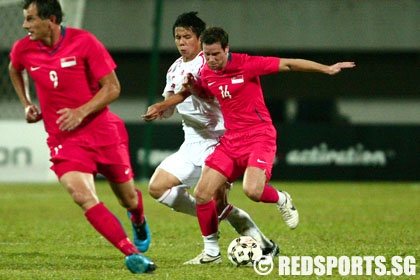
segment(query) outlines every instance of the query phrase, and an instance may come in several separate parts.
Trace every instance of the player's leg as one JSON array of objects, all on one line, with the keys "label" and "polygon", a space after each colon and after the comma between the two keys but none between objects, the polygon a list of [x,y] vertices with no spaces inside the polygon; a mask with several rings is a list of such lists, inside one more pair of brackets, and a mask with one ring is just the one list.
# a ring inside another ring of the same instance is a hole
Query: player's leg
[{"label": "player's leg", "polygon": [[299,217],[298,212],[294,206],[292,200],[290,196],[287,192],[277,190],[267,183],[266,182],[267,179],[266,174],[267,170],[264,170],[258,167],[250,166],[245,169],[243,184],[243,189],[246,195],[252,200],[258,202],[271,203],[275,203],[280,211],[286,224],[292,229],[296,228],[299,222]]},{"label": "player's leg", "polygon": [[129,179],[128,181],[121,183],[110,182],[111,187],[121,205],[127,209],[127,212],[132,224],[135,246],[139,251],[126,257],[126,264],[129,270],[133,273],[151,272],[156,269],[156,265],[149,259],[140,253],[147,251],[149,247],[151,238],[151,233],[144,215],[142,195],[141,191],[135,188],[134,179]]},{"label": "player's leg", "polygon": [[215,202],[213,197],[219,188],[223,188],[227,178],[217,171],[211,168],[204,166],[200,179],[194,191],[194,196],[196,200],[197,217],[204,242],[204,251],[192,260],[185,262],[185,264],[196,264],[217,263],[221,262],[220,248],[218,242],[218,224],[219,224],[217,211]]},{"label": "player's leg", "polygon": [[148,225],[146,218],[144,214],[142,193],[139,189],[135,188],[134,179],[130,179],[127,181],[122,183],[110,182],[111,187],[114,193],[118,199],[120,205],[127,209],[127,213],[132,225],[134,243],[139,251],[143,252],[147,251],[150,245],[151,239],[151,232]]},{"label": "player's leg", "polygon": [[215,196],[216,203],[216,207],[218,210],[219,220],[225,220],[229,224],[235,229],[237,233],[243,236],[250,236],[256,240],[262,249],[264,255],[269,255],[274,256],[279,253],[279,248],[277,244],[273,241],[266,237],[263,233],[258,227],[247,212],[233,205],[228,202],[228,195],[230,191],[231,184],[225,182],[225,187],[218,190]]},{"label": "player's leg", "polygon": [[[191,215],[196,216],[195,200],[190,194],[187,189],[189,187],[183,184],[176,176],[162,168],[158,167],[155,171],[150,180],[149,185],[149,194],[159,202],[171,208],[175,211]],[[169,158],[164,161],[164,166],[168,166],[171,164],[167,161],[173,161]],[[185,170],[181,171],[185,173]],[[173,164],[175,165],[175,160]],[[182,168],[183,166],[179,167]]]},{"label": "player's leg", "polygon": [[94,180],[92,174],[75,171],[67,172],[60,177],[60,181],[72,197],[74,202],[78,205],[85,211],[85,215],[87,219],[98,232],[102,235],[123,253],[127,256],[138,251],[132,243],[128,239],[118,219],[108,210],[104,204],[99,202],[95,189]]},{"label": "player's leg", "polygon": [[253,201],[268,203],[275,203],[278,209],[279,209],[286,224],[292,229],[296,228],[299,222],[299,215],[297,210],[294,206],[289,194],[283,191],[278,191],[270,185],[268,183],[271,177],[273,164],[276,154],[276,132],[273,127],[271,131],[264,129],[261,133],[257,131],[255,137],[249,138],[250,142],[244,144],[243,152],[249,155],[246,168],[244,173],[243,188],[246,195]]},{"label": "player's leg", "polygon": [[[113,145],[96,147],[95,159],[98,172],[105,176],[109,183],[120,204],[127,209],[127,213],[131,221],[134,238],[134,244],[137,252],[128,255],[125,260],[127,268],[133,273],[153,272],[156,268],[156,265],[141,253],[147,251],[150,244],[151,234],[146,219],[144,215],[142,195],[141,191],[135,188],[134,177],[132,170],[128,148],[128,137],[122,122],[117,120],[116,123],[120,130],[120,134],[114,136],[122,141]],[[128,238],[125,239],[132,244]],[[121,223],[118,222],[122,230]]]}]

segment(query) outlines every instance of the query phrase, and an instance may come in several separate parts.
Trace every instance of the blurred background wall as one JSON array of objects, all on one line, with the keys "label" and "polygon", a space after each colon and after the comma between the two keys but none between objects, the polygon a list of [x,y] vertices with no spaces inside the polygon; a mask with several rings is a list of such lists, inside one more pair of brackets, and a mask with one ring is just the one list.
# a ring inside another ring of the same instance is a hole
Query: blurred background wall
[{"label": "blurred background wall", "polygon": [[[146,111],[148,104],[161,99],[167,69],[179,55],[174,45],[172,34],[172,25],[178,14],[189,11],[198,11],[201,18],[210,26],[222,26],[229,32],[231,48],[233,52],[247,52],[251,54],[306,58],[326,64],[332,64],[338,61],[355,61],[357,67],[332,77],[313,73],[287,73],[262,77],[262,82],[268,106],[276,123],[282,126],[315,124],[319,125],[353,127],[369,125],[383,125],[410,126],[410,134],[404,137],[414,138],[413,143],[420,143],[420,136],[417,132],[420,124],[420,0],[414,0],[277,0],[230,0],[61,0],[65,12],[64,25],[84,28],[96,35],[110,51],[118,65],[117,73],[123,89],[121,98],[110,107],[128,123],[143,125],[139,115]],[[26,35],[21,27],[23,18],[19,0],[0,0],[0,121],[22,121],[23,113],[11,86],[7,73],[8,53],[14,41]],[[0,138],[0,167],[10,165],[10,158],[16,149],[3,146]],[[355,131],[353,140],[345,144],[337,143],[333,150],[352,149],[361,141]],[[380,138],[385,132],[370,134],[364,131],[361,139]],[[301,144],[308,147],[321,147],[324,139],[319,139],[315,142]],[[179,126],[179,116],[156,124],[175,123]],[[405,164],[419,164],[411,160]],[[405,146],[404,142],[397,142],[399,146]],[[142,154],[137,161],[143,163]],[[412,153],[412,148],[403,155]],[[350,179],[358,175],[351,173]],[[419,145],[413,147],[418,152]],[[375,142],[373,146],[380,148]],[[4,135],[4,128],[0,133]]]},{"label": "blurred background wall", "polygon": [[[118,72],[124,90],[120,105],[115,104],[114,108],[122,113],[124,118],[134,122],[139,119],[129,110],[134,102],[122,103],[125,98],[138,99],[137,110],[145,110],[145,103],[140,101],[150,94],[159,99],[164,85],[166,70],[178,55],[173,43],[172,24],[178,14],[188,11],[197,11],[209,26],[222,26],[229,32],[232,51],[288,57],[299,57],[316,60],[326,64],[343,60],[356,61],[357,68],[334,77],[327,77],[317,74],[291,73],[262,77],[268,105],[275,108],[274,117],[280,120],[324,120],[339,114],[339,121],[349,121],[355,123],[371,122],[420,123],[419,101],[420,55],[420,0],[340,0],[281,0],[263,0],[259,1],[243,0],[222,1],[218,0],[172,0],[61,0],[65,13],[64,24],[84,28],[95,34],[110,50],[119,66]],[[3,36],[0,40],[1,61],[6,61],[8,52],[14,41],[26,34],[22,27],[22,12],[17,0],[0,0],[1,21],[0,31]],[[150,93],[151,70],[151,56],[156,36],[160,36],[156,51],[159,55],[156,71],[158,86]],[[11,95],[3,62],[1,85],[2,96]],[[158,31],[155,22],[157,16],[159,20]]]}]

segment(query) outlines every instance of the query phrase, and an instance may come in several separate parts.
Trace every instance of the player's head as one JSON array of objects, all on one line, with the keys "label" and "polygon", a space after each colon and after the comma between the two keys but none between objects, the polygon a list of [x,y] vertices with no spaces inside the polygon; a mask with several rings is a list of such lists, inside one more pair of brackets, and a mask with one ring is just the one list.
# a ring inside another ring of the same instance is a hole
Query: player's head
[{"label": "player's head", "polygon": [[26,10],[32,5],[36,8],[38,12],[38,16],[42,19],[48,19],[53,16],[55,17],[55,23],[60,24],[61,24],[63,16],[63,14],[61,6],[58,0],[24,0],[23,3],[23,9]]},{"label": "player's head", "polygon": [[223,28],[219,27],[210,27],[204,31],[201,37],[201,40],[203,44],[210,45],[216,43],[220,43],[221,46],[224,50],[229,44],[229,38],[228,34]]},{"label": "player's head", "polygon": [[219,27],[211,27],[204,30],[201,36],[201,40],[203,45],[203,51],[208,65],[210,69],[216,70],[223,69],[226,65],[228,60],[229,50],[229,40],[227,32],[223,28]]},{"label": "player's head", "polygon": [[189,13],[184,13],[178,16],[173,26],[173,33],[175,44],[184,61],[185,62],[193,60],[201,50],[201,45],[200,36],[206,26],[204,22],[197,16],[197,12],[187,12]]},{"label": "player's head", "polygon": [[178,27],[182,27],[186,29],[190,29],[198,38],[200,37],[202,32],[205,30],[206,26],[205,22],[200,18],[197,16],[198,12],[185,12],[187,13],[180,14],[177,18],[173,25],[172,32],[173,30],[173,35],[175,38],[176,28]]},{"label": "player's head", "polygon": [[48,45],[52,45],[55,43],[52,39],[53,30],[59,30],[59,26],[62,20],[63,15],[61,7],[57,0],[25,0],[23,4],[23,9],[24,19],[23,28],[27,30],[30,40],[41,40],[44,44]]}]

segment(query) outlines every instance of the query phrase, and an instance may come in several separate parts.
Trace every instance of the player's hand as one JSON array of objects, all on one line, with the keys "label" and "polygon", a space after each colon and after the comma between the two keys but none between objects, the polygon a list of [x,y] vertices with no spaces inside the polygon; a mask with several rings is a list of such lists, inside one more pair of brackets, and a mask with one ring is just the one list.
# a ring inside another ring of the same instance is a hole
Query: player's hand
[{"label": "player's hand", "polygon": [[341,72],[342,69],[351,68],[355,67],[356,66],[354,62],[340,62],[330,66],[329,69],[328,74],[330,75],[334,75],[340,72]]},{"label": "player's hand", "polygon": [[37,106],[33,104],[31,104],[25,107],[25,116],[27,123],[35,123],[42,119],[42,115]]},{"label": "player's hand", "polygon": [[183,85],[182,83],[182,88],[188,90],[193,93],[194,89],[195,80],[194,76],[190,73],[188,73],[184,76]]},{"label": "player's hand", "polygon": [[184,78],[181,91],[187,91],[203,100],[204,101],[209,102],[213,100],[213,96],[211,96],[207,95],[198,83],[195,78],[191,73],[187,73],[187,74]]},{"label": "player's hand", "polygon": [[84,114],[80,111],[81,110],[75,109],[64,108],[57,111],[58,112],[56,113],[60,115],[56,122],[59,126],[59,129],[63,131],[71,131],[75,129],[76,127],[80,125],[84,118]]},{"label": "player's hand", "polygon": [[144,121],[152,121],[158,118],[161,119],[163,118],[163,113],[164,109],[162,109],[159,103],[157,103],[148,107],[146,114],[140,116],[142,117]]}]

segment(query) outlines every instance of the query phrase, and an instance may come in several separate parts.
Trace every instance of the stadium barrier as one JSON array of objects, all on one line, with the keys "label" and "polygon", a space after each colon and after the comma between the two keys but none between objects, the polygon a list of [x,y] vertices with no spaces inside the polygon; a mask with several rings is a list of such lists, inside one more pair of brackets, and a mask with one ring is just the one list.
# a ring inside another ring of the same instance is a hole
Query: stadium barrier
[{"label": "stadium barrier", "polygon": [[[420,165],[420,125],[346,125],[315,124],[276,124],[278,134],[277,141],[278,145],[276,158],[273,170],[272,179],[277,180],[302,181],[329,181],[333,180],[352,181],[418,181],[420,177],[419,169]],[[153,170],[165,157],[177,150],[183,140],[183,132],[180,125],[169,124],[154,126],[152,145],[149,155],[150,166]],[[144,151],[142,136],[144,129],[144,124],[129,124],[127,126],[130,137],[130,146],[133,163],[133,168],[137,174],[141,174],[140,170],[144,164]]]},{"label": "stadium barrier", "polygon": [[[290,181],[332,181],[336,180],[349,181],[420,181],[420,168],[420,125],[353,125],[307,124],[276,124],[278,134],[278,149],[273,171],[272,179]],[[41,123],[28,125],[23,121],[0,121],[0,182],[39,182],[56,180],[55,176],[50,169],[49,152],[45,142],[46,134]],[[139,177],[145,164],[145,154],[149,155],[150,174],[145,174],[149,177],[156,166],[167,156],[177,150],[183,140],[183,132],[180,124],[159,124],[152,127],[153,137],[150,150],[147,154],[144,148],[144,137],[145,125],[141,123],[126,123],[130,138],[130,149],[133,166],[137,179],[149,179]]]},{"label": "stadium barrier", "polygon": [[0,129],[1,133],[0,142],[0,182],[43,182],[56,180],[54,173],[49,169],[50,165],[49,158],[49,150],[46,144],[46,139],[47,135],[41,122],[34,124],[28,124],[23,120],[10,120],[6,121],[0,121]]}]

